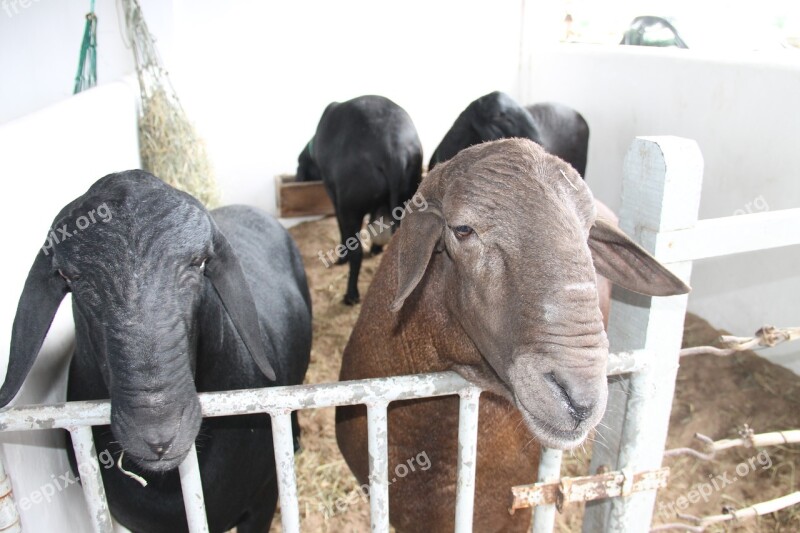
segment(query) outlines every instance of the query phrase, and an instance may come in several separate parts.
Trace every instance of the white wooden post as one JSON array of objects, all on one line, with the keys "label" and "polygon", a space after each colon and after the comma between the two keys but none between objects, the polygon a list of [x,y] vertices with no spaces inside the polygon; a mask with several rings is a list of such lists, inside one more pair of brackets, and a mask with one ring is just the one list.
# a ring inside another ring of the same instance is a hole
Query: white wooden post
[{"label": "white wooden post", "polygon": [[[603,467],[612,470],[629,469],[633,472],[660,468],[665,446],[679,357],[687,300],[687,295],[653,298],[633,294],[615,286],[608,331],[612,352],[647,349],[649,360],[646,368],[627,377],[615,377],[610,380],[608,406],[593,447],[591,474]],[[625,157],[620,224],[625,232],[653,254],[663,238],[659,233],[691,228],[697,221],[702,181],[703,161],[698,145],[692,140],[674,137],[637,137]],[[655,491],[587,503],[583,533],[608,532],[648,532],[652,521]],[[691,261],[667,264],[671,271],[688,282],[691,272]]]}]

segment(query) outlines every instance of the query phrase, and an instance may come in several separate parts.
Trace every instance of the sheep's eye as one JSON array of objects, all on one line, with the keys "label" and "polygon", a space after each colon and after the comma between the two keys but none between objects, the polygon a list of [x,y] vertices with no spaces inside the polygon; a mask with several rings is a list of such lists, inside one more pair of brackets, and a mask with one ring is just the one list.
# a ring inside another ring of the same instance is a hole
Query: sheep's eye
[{"label": "sheep's eye", "polygon": [[199,268],[202,272],[204,270],[208,259],[207,257],[197,257],[192,260],[191,265],[191,266]]},{"label": "sheep's eye", "polygon": [[465,225],[460,225],[452,228],[454,235],[459,239],[464,239],[468,237],[474,233],[474,229],[469,226]]}]

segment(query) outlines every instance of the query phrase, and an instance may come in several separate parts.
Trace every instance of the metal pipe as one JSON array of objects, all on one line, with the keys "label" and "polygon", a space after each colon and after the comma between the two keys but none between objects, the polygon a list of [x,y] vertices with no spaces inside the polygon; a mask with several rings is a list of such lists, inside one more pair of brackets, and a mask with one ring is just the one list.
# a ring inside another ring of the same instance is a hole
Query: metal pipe
[{"label": "metal pipe", "polygon": [[[389,484],[388,475],[388,437],[387,402],[374,402],[367,404],[369,466],[369,491],[371,532],[376,533],[389,533],[389,499],[388,488]],[[393,477],[392,482],[397,481]]]},{"label": "metal pipe", "polygon": [[299,533],[299,507],[297,496],[294,455],[294,444],[291,419],[291,411],[271,411],[273,444],[278,482],[282,525],[282,531],[286,533]]},{"label": "metal pipe", "polygon": [[[463,389],[474,386],[454,372],[442,372],[417,375],[321,384],[262,388],[198,394],[204,417],[208,417],[277,412],[282,411],[384,402],[459,394]],[[72,402],[49,405],[14,407],[0,411],[0,431],[17,431],[41,429],[68,428],[78,425],[110,425],[110,402],[106,400]]]},{"label": "metal pipe", "polygon": [[77,466],[89,513],[93,528],[96,533],[112,533],[113,529],[107,502],[92,434],[92,428],[88,426],[81,426],[68,428],[70,432],[77,462]]},{"label": "metal pipe", "polygon": [[202,483],[196,449],[194,443],[190,449],[188,454],[179,467],[179,472],[184,503],[188,526],[190,533],[208,533],[209,531],[205,506]]},{"label": "metal pipe", "polygon": [[459,467],[457,483],[455,529],[456,533],[468,533],[472,531],[474,504],[474,493],[477,456],[477,447],[480,389],[476,387],[472,387],[465,390],[460,394],[459,411],[458,446],[458,463]]},{"label": "metal pipe", "polygon": [[[458,394],[474,385],[452,371],[416,375],[322,384],[263,388],[198,394],[204,417],[226,416],[246,414],[267,413],[271,411],[294,410],[395,401]],[[0,411],[0,431],[17,431],[60,428],[68,429],[80,425],[110,425],[110,402],[106,400],[94,400],[44,405],[13,407]],[[646,349],[609,355],[609,370],[614,374],[635,371],[645,366],[642,360],[647,357]]]},{"label": "metal pipe", "polygon": [[[557,481],[560,477],[563,452],[559,450],[543,447],[541,449],[537,483],[548,483]],[[531,531],[534,533],[550,533],[554,530],[556,511],[556,505],[550,504],[537,506],[534,510],[534,518]]]}]

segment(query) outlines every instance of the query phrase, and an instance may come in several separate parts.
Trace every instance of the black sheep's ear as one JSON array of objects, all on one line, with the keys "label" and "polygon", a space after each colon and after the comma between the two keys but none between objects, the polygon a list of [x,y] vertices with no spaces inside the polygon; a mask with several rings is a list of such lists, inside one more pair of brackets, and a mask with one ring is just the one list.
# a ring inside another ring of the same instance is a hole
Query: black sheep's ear
[{"label": "black sheep's ear", "polygon": [[432,255],[441,241],[445,225],[445,220],[440,210],[432,205],[427,210],[411,213],[403,222],[394,238],[398,241],[399,251],[397,259],[398,277],[398,286],[395,298],[390,306],[391,311],[398,312],[421,280],[424,275]]},{"label": "black sheep's ear", "polygon": [[53,269],[52,257],[45,253],[44,248],[38,252],[27,278],[19,301],[12,329],[8,369],[5,380],[0,391],[0,406],[5,406],[16,396],[35,361],[61,302],[68,291],[68,283]]},{"label": "black sheep's ear", "polygon": [[236,255],[229,243],[217,226],[212,221],[213,233],[214,256],[208,262],[205,268],[205,275],[212,284],[231,319],[234,326],[255,362],[268,379],[276,382],[276,374],[268,359],[267,348],[263,342],[256,308],[249,285]]}]

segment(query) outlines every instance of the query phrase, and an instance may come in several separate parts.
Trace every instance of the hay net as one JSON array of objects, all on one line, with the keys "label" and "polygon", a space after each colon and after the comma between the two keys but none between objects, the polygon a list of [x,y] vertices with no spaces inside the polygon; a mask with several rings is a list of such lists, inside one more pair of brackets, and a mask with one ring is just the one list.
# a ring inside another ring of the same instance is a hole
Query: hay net
[{"label": "hay net", "polygon": [[149,30],[137,0],[122,0],[128,37],[134,56],[141,97],[139,124],[139,137],[142,168],[161,179],[168,184],[193,195],[209,208],[219,204],[219,193],[206,145],[187,116],[172,86],[155,47],[155,41]]}]

